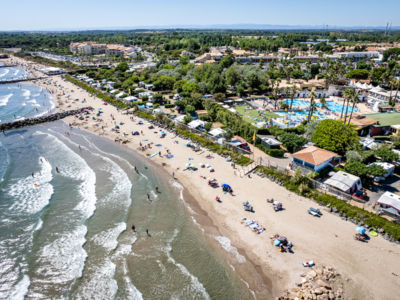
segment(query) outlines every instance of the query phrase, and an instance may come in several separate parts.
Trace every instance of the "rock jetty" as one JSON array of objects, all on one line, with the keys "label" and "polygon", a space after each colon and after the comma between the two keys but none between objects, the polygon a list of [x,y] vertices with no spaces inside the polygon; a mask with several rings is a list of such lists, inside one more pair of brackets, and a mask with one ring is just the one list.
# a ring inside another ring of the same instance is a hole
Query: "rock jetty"
[{"label": "rock jetty", "polygon": [[33,118],[26,119],[2,124],[0,124],[0,131],[4,131],[23,127],[35,125],[48,122],[56,121],[64,118],[69,116],[76,115],[80,114],[88,110],[93,110],[93,108],[91,107],[85,107],[85,108],[60,112],[44,116]]},{"label": "rock jetty", "polygon": [[285,300],[306,299],[321,300],[344,299],[344,288],[342,276],[336,272],[333,268],[322,266],[320,267],[315,267],[302,274],[300,281],[296,283],[296,287],[290,289],[284,292],[283,296],[276,298],[276,300]]}]

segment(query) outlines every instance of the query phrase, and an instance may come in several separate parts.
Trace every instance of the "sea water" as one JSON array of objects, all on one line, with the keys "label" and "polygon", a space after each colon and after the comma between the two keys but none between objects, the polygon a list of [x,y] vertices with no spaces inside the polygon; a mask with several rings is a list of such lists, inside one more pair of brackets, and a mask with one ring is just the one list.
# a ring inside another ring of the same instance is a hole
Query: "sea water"
[{"label": "sea water", "polygon": [[[253,299],[252,293],[221,254],[210,246],[209,237],[194,223],[182,193],[182,187],[155,167],[146,164],[140,156],[112,142],[75,128],[71,129],[61,121],[6,132],[0,136],[0,299],[221,299]],[[24,97],[22,87],[18,97]],[[131,228],[133,224],[137,228],[135,233]],[[161,192],[156,193],[156,185]],[[146,198],[149,193],[151,201]]]}]

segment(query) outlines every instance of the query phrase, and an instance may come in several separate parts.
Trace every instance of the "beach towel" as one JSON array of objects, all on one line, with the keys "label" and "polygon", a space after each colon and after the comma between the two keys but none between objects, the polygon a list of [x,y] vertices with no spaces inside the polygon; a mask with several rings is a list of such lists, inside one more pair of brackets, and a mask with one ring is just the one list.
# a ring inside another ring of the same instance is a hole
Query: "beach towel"
[{"label": "beach towel", "polygon": [[151,154],[149,157],[151,158],[159,154],[157,153],[153,153],[155,154]]},{"label": "beach towel", "polygon": [[154,146],[158,147],[162,147],[162,144],[157,144]]}]

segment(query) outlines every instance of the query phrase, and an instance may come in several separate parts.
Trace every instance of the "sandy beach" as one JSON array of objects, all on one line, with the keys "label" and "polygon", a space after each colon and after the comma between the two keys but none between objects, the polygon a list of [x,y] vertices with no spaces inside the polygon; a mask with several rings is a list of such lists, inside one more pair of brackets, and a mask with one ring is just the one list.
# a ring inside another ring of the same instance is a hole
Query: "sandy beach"
[{"label": "sandy beach", "polygon": [[[75,117],[66,118],[65,122],[108,138],[112,140],[121,139],[128,139],[127,147],[142,154],[144,159],[148,159],[162,167],[170,174],[175,176],[196,203],[190,204],[201,214],[193,214],[196,221],[202,225],[202,216],[207,215],[223,237],[229,238],[231,245],[224,244],[232,260],[236,260],[239,267],[244,258],[252,263],[254,270],[237,270],[249,274],[248,283],[259,299],[266,295],[264,289],[268,288],[274,297],[279,296],[285,289],[294,287],[301,279],[300,274],[306,271],[302,265],[303,261],[314,260],[316,264],[334,267],[345,279],[345,299],[396,299],[400,286],[400,248],[398,244],[391,243],[380,237],[373,238],[367,243],[362,243],[353,239],[355,224],[343,220],[323,209],[322,218],[314,218],[307,213],[308,208],[318,206],[315,202],[290,192],[273,182],[255,175],[244,177],[221,157],[204,149],[198,153],[185,146],[186,141],[168,132],[165,138],[160,138],[159,128],[148,129],[148,121],[142,120],[144,125],[137,124],[141,119],[135,116],[124,114],[111,105],[104,105],[102,100],[95,98],[85,91],[58,76],[55,76],[35,83],[51,91],[60,111],[88,106],[94,107],[96,112],[100,109],[103,113],[100,118],[80,120]],[[270,236],[277,233],[286,236],[294,245],[294,254],[280,252],[272,244]],[[244,218],[256,220],[266,228],[266,232],[258,235],[240,221]],[[235,195],[223,194],[221,188],[213,189],[206,182],[214,177],[220,184],[227,183],[231,185]],[[281,202],[285,210],[275,213],[270,204],[266,203],[266,198],[273,198]],[[248,200],[254,207],[255,213],[244,212],[242,204]],[[195,171],[183,170],[188,162],[195,164],[199,169]],[[211,173],[209,168],[200,168],[200,163],[210,164],[215,171]],[[151,148],[144,151],[139,151],[140,146],[150,144]],[[13,57],[14,62],[23,63],[30,72],[25,61]],[[120,133],[111,130],[117,123],[120,127]],[[133,131],[144,132],[138,136],[131,136]],[[172,155],[172,159],[165,157],[168,149]],[[222,203],[215,201],[216,196],[221,197]],[[210,153],[213,158],[206,158]]]}]

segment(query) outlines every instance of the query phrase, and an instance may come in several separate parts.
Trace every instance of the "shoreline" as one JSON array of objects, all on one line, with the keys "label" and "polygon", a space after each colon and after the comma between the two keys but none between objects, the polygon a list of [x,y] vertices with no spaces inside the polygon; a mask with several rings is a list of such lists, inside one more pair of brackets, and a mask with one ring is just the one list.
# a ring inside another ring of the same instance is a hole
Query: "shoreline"
[{"label": "shoreline", "polygon": [[[35,83],[50,89],[54,96],[54,100],[59,104],[57,112],[70,104],[72,109],[90,105],[96,108],[101,107],[104,112],[103,121],[87,120],[81,121],[72,117],[67,118],[65,122],[111,140],[123,136],[110,131],[113,126],[112,114],[118,122],[123,122],[122,131],[127,131],[131,142],[124,146],[138,153],[155,165],[163,167],[169,175],[175,172],[186,193],[190,194],[187,199],[197,205],[205,212],[222,236],[228,237],[240,255],[244,256],[253,266],[266,286],[271,285],[271,292],[274,297],[282,294],[283,290],[294,287],[296,282],[300,281],[300,274],[306,271],[301,265],[302,261],[312,259],[319,265],[331,265],[348,280],[345,291],[350,299],[394,299],[400,285],[399,277],[392,275],[400,269],[400,250],[398,245],[389,243],[380,237],[374,238],[366,245],[353,240],[354,225],[324,211],[324,216],[317,220],[305,214],[308,207],[318,205],[310,200],[292,193],[265,178],[260,178],[254,175],[250,178],[239,177],[231,166],[223,158],[211,153],[215,157],[209,161],[204,157],[208,151],[202,147],[204,153],[200,154],[192,152],[183,146],[184,140],[178,137],[174,140],[168,132],[166,138],[161,139],[153,132],[160,130],[156,128],[149,130],[146,125],[137,125],[138,117],[134,116],[135,122],[130,119],[130,115],[123,115],[110,105],[103,105],[101,100],[91,96],[85,91],[56,75],[50,79],[53,84],[48,85],[41,81]],[[280,253],[271,244],[269,236],[278,232],[294,242],[294,254]],[[235,192],[235,197],[223,195],[221,191],[210,188],[205,181],[198,176],[215,177],[220,184],[225,183],[231,184]],[[188,157],[193,157],[196,164],[210,162],[217,172],[211,173],[201,167],[197,172],[182,171]],[[244,216],[258,221],[268,230],[264,233],[258,236],[240,222]],[[272,197],[282,202],[286,210],[276,214],[265,202],[266,197]],[[138,144],[144,137],[148,142],[163,143],[162,148],[151,149],[144,152],[137,150]],[[74,90],[72,99],[63,99],[53,92],[52,88],[60,89],[54,82],[61,85],[64,90]],[[168,149],[176,156],[172,159],[156,156],[150,159],[145,155]],[[257,213],[251,214],[242,211],[241,202],[249,200],[255,208]],[[144,134],[137,137],[130,136],[131,130],[143,130]],[[87,99],[86,103],[74,102],[74,98]],[[219,204],[214,200],[217,194],[223,201]],[[105,125],[106,130],[100,131],[100,125]],[[250,288],[258,282],[251,282]]]}]

